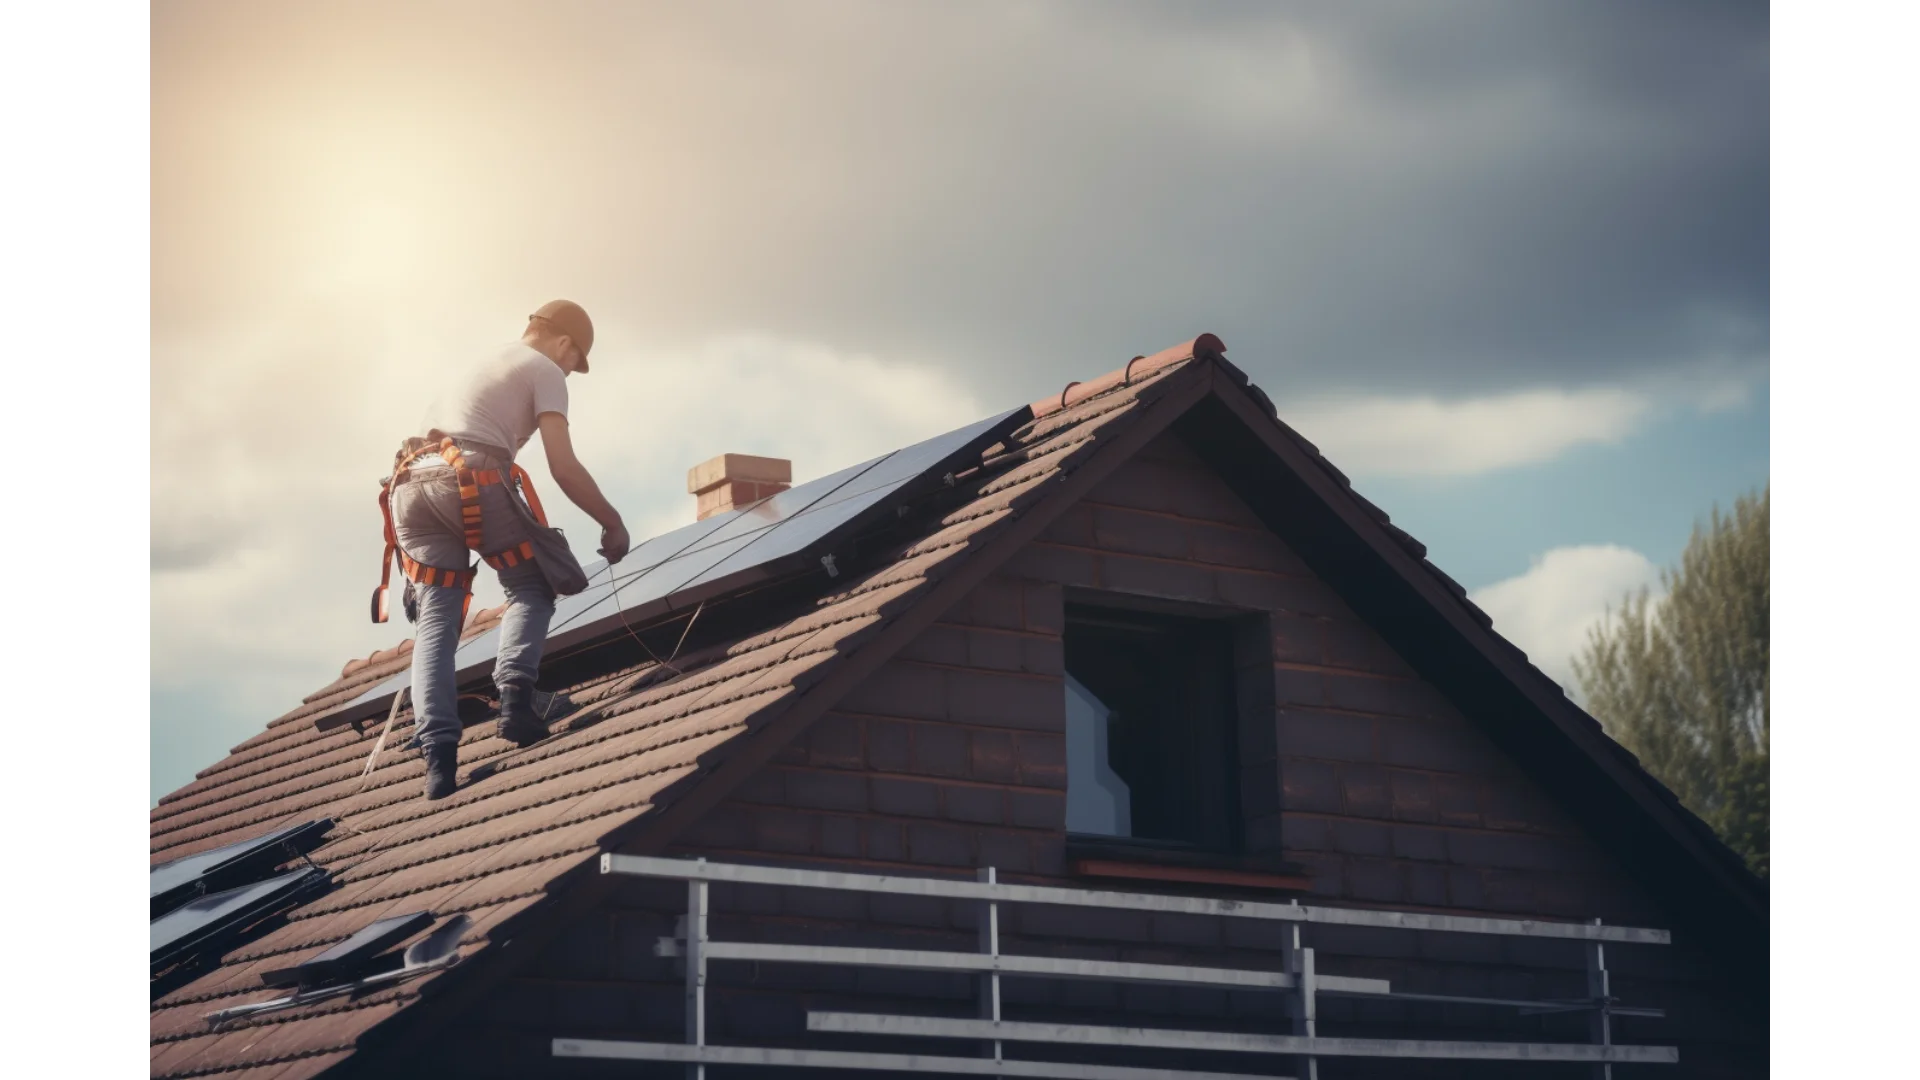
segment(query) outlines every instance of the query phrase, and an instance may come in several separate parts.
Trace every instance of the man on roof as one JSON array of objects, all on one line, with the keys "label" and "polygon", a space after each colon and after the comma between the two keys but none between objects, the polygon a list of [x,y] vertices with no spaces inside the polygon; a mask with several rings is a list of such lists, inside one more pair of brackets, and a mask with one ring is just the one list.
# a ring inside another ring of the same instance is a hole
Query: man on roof
[{"label": "man on roof", "polygon": [[496,570],[507,598],[493,678],[500,700],[498,735],[524,748],[547,736],[547,717],[537,708],[533,688],[556,597],[584,590],[587,578],[558,530],[549,527],[530,480],[513,458],[538,430],[551,473],[564,495],[602,526],[600,553],[612,564],[625,557],[631,541],[620,517],[573,451],[568,424],[568,375],[586,372],[595,331],[580,305],[556,299],[531,314],[522,337],[464,373],[429,407],[423,422],[426,435],[405,440],[380,496],[388,542],[381,583],[374,596],[374,622],[386,622],[388,576],[396,560],[407,579],[404,608],[417,625],[411,668],[411,694],[418,743],[427,762],[426,798],[441,799],[454,791],[460,734],[454,659],[478,566],[469,560],[471,551]]}]

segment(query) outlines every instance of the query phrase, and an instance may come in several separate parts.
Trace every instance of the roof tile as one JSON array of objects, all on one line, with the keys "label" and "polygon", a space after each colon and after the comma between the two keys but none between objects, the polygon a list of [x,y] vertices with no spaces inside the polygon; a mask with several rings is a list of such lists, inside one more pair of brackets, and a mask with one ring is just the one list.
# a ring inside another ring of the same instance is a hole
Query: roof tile
[{"label": "roof tile", "polygon": [[1137,357],[1121,368],[1100,377],[1088,383],[1069,383],[1059,395],[1041,399],[1033,403],[1033,412],[1036,418],[1067,409],[1078,403],[1107,393],[1118,387],[1124,387],[1163,368],[1197,358],[1224,358],[1225,347],[1213,334],[1203,334],[1193,340],[1146,357]]},{"label": "roof tile", "polygon": [[283,1064],[277,1068],[262,1071],[256,1076],[252,1070],[235,1075],[235,1080],[308,1080],[344,1061],[351,1055],[348,1051],[316,1054]]},{"label": "roof tile", "polygon": [[1315,464],[1343,487],[1352,490],[1352,483],[1348,476],[1334,465],[1331,461],[1314,451],[1312,458]]},{"label": "roof tile", "polygon": [[1390,523],[1383,523],[1387,532],[1401,547],[1416,558],[1424,559],[1427,553],[1427,549],[1425,545],[1397,526]]},{"label": "roof tile", "polygon": [[1283,433],[1290,438],[1310,455],[1315,458],[1325,460],[1318,447],[1281,419],[1276,417],[1276,423]]}]

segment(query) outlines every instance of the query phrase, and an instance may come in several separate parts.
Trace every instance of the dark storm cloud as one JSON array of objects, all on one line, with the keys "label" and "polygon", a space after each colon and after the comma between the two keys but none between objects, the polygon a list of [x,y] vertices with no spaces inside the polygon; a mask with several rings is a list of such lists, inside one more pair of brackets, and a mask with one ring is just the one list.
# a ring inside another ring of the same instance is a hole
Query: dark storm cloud
[{"label": "dark storm cloud", "polygon": [[[1766,5],[1667,0],[1086,4],[789,3],[585,4],[441,9],[343,2],[322,16],[271,6],[176,7],[157,33],[156,80],[222,101],[264,99],[277,80],[307,88],[306,105],[266,116],[245,138],[270,139],[314,123],[360,155],[445,144],[454,185],[411,195],[435,203],[510,175],[522,205],[491,194],[445,235],[498,255],[436,270],[452,293],[493,295],[504,267],[605,288],[593,304],[665,344],[745,330],[966,372],[985,400],[1013,399],[1209,329],[1223,335],[1237,359],[1287,394],[1337,389],[1462,393],[1619,383],[1705,361],[1763,366],[1767,347],[1768,62]],[[155,219],[157,259],[183,236],[217,255],[227,208]],[[189,275],[155,281],[156,323],[232,302]],[[206,107],[157,96],[155,145],[186,146]],[[349,122],[313,120],[315,100],[363,110]],[[156,192],[193,192],[195,183],[156,167]],[[263,264],[228,290],[274,276]]]},{"label": "dark storm cloud", "polygon": [[739,171],[734,201],[710,223],[712,240],[731,255],[692,272],[712,275],[678,313],[690,323],[739,321],[887,354],[938,351],[974,364],[995,388],[1025,389],[1036,365],[1066,377],[1211,328],[1244,360],[1298,390],[1336,386],[1463,392],[1516,385],[1603,383],[1711,358],[1763,361],[1767,342],[1767,30],[1764,4],[1520,3],[1080,6],[1018,11],[897,5],[842,9],[840,18],[708,28],[733,42],[705,94],[734,103],[735,130],[709,133],[710,148]]}]

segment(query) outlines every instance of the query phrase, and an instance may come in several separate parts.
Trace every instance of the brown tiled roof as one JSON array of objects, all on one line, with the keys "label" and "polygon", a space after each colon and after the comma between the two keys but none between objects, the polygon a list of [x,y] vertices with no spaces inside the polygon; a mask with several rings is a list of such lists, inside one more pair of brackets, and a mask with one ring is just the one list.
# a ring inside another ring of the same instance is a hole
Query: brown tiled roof
[{"label": "brown tiled roof", "polygon": [[[312,721],[408,665],[411,641],[347,664],[338,678],[160,802],[151,817],[151,854],[154,864],[254,836],[281,824],[326,816],[339,822],[326,843],[309,856],[333,874],[334,891],[295,910],[284,925],[228,953],[220,967],[154,1001],[151,1022],[153,1075],[308,1075],[342,1059],[363,1035],[445,980],[461,978],[460,966],[356,1000],[336,999],[213,1032],[202,1017],[214,1010],[275,995],[260,986],[259,972],[312,953],[382,916],[420,909],[469,915],[474,921],[461,946],[463,958],[483,950],[500,927],[560,887],[562,878],[587,866],[613,834],[686,795],[689,778],[710,773],[742,735],[765,725],[1048,490],[1048,483],[1079,467],[1101,437],[1124,425],[1193,351],[1191,343],[1134,366],[1132,380],[1046,411],[990,451],[969,483],[972,497],[915,540],[796,617],[677,662],[677,677],[652,663],[600,675],[568,691],[583,707],[619,700],[531,749],[516,752],[483,724],[469,730],[461,745],[461,789],[440,802],[422,800],[423,764],[417,755],[391,749],[407,736],[398,729],[362,791],[359,781],[376,729],[317,731]],[[465,633],[479,633],[498,613],[477,613]]]},{"label": "brown tiled roof", "polygon": [[[581,879],[602,848],[632,841],[636,829],[675,830],[829,704],[831,698],[989,563],[1046,517],[1034,509],[1052,494],[1070,501],[1089,458],[1104,447],[1123,454],[1164,424],[1138,422],[1143,415],[1170,416],[1224,381],[1266,415],[1264,422],[1336,486],[1323,494],[1361,513],[1467,616],[1482,647],[1501,653],[1539,701],[1550,689],[1555,715],[1598,728],[1498,634],[1457,584],[1425,560],[1425,549],[1361,496],[1312,444],[1276,418],[1271,401],[1225,358],[1219,339],[1205,335],[1034,403],[1034,419],[984,455],[979,470],[961,478],[965,501],[804,611],[676,661],[677,674],[652,663],[597,674],[568,691],[575,700],[600,712],[558,725],[554,738],[517,751],[478,724],[462,740],[460,790],[438,803],[422,800],[423,764],[392,738],[362,791],[360,776],[378,728],[317,730],[314,720],[407,666],[411,642],[347,663],[340,677],[160,802],[151,815],[151,853],[155,863],[241,840],[296,821],[330,816],[340,824],[311,858],[334,874],[335,890],[295,910],[284,925],[231,951],[217,968],[154,1001],[151,1023],[154,1076],[308,1077],[340,1063],[377,1027],[476,968],[466,964],[358,999],[336,999],[213,1032],[202,1017],[217,1009],[274,995],[260,986],[259,972],[313,953],[381,916],[424,909],[474,920],[460,947],[472,959]],[[1696,828],[1706,829],[1634,764],[1632,770]],[[499,617],[498,609],[474,615],[465,633],[479,633]],[[1632,765],[1631,756],[1600,735],[1605,751]]]}]

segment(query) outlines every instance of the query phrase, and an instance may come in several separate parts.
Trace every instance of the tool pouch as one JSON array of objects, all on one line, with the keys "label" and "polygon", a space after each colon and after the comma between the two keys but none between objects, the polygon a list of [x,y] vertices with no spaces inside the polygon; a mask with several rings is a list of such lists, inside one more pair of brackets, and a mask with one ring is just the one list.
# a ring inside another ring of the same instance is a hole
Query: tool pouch
[{"label": "tool pouch", "polygon": [[517,494],[507,500],[520,518],[535,549],[534,561],[557,596],[577,595],[588,587],[588,579],[581,565],[573,555],[562,530],[540,524],[523,498]]},{"label": "tool pouch", "polygon": [[535,561],[558,597],[578,594],[587,588],[588,580],[584,570],[572,553],[563,532],[559,528],[543,527],[534,522],[532,540],[536,550]]}]

